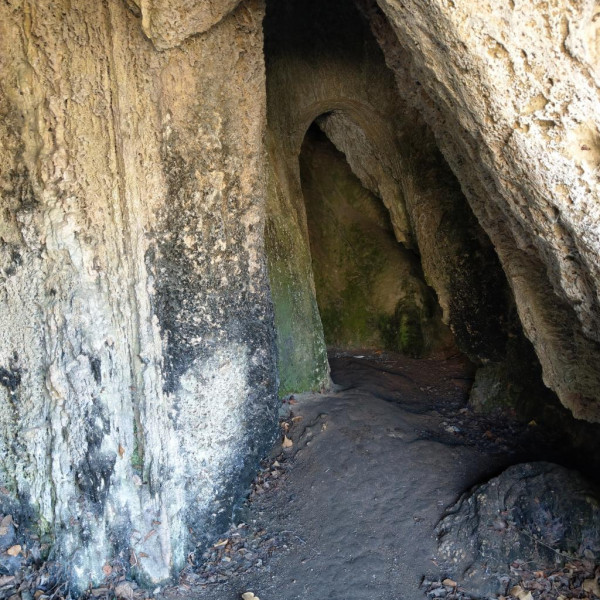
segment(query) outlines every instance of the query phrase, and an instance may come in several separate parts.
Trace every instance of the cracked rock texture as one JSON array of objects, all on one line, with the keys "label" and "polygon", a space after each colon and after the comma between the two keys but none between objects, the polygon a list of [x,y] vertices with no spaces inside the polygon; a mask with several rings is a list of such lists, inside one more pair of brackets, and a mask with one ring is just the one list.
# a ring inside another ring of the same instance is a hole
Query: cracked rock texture
[{"label": "cracked rock texture", "polygon": [[[15,496],[34,510],[41,528],[55,536],[55,554],[69,563],[80,586],[101,579],[103,564],[117,558],[132,566],[140,581],[156,582],[166,579],[185,563],[187,552],[227,521],[263,450],[270,443],[276,422],[276,382],[273,321],[262,244],[265,187],[262,137],[265,127],[265,106],[261,3],[253,1],[226,17],[235,3],[201,3],[196,15],[175,4],[141,2],[142,18],[136,7],[118,0],[39,2],[11,0],[0,6],[0,191],[3,197],[0,218],[0,429],[1,479],[6,502]],[[160,53],[142,32],[143,28],[169,46],[176,33],[182,45]],[[191,29],[205,29],[219,21],[209,32],[183,40]],[[170,15],[181,14],[181,27]]]},{"label": "cracked rock texture", "polygon": [[456,579],[469,594],[479,598],[487,598],[504,594],[516,583],[510,566],[516,561],[522,561],[538,570],[549,570],[565,563],[573,556],[596,555],[599,549],[600,511],[598,488],[588,482],[578,473],[555,464],[544,462],[532,462],[512,466],[493,479],[468,491],[448,510],[436,528],[439,555],[443,562],[443,570]]},{"label": "cracked rock texture", "polygon": [[426,283],[436,292],[443,315],[460,349],[479,365],[491,366],[495,383],[509,358],[509,341],[523,329],[541,363],[544,380],[576,417],[600,423],[600,224],[599,7],[596,0],[520,0],[459,3],[452,0],[356,0],[320,0],[269,1],[263,46],[263,0],[55,0],[5,0],[0,6],[0,418],[1,493],[8,504],[18,499],[34,514],[42,530],[55,536],[55,553],[70,563],[80,586],[101,578],[103,564],[117,558],[131,565],[140,580],[161,582],[183,565],[187,551],[225,523],[275,429],[278,391],[320,389],[329,379],[323,332],[316,302],[298,158],[305,132],[314,120],[346,158],[356,177],[387,207],[396,240],[420,256]]}]

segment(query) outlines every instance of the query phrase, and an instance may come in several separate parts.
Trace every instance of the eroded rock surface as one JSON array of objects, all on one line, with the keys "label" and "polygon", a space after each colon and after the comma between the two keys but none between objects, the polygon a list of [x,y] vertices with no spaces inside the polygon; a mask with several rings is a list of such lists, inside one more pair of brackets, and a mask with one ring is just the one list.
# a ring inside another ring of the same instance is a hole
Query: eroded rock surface
[{"label": "eroded rock surface", "polygon": [[397,242],[388,212],[381,200],[363,187],[341,154],[317,127],[312,127],[305,138],[300,156],[301,174],[317,300],[327,346],[341,348],[370,348],[400,351],[412,356],[422,356],[434,351],[456,352],[451,333],[441,320],[441,312],[434,293],[425,283],[417,255]]},{"label": "eroded rock surface", "polygon": [[104,577],[102,567],[116,557],[134,566],[140,579],[151,582],[167,579],[185,563],[188,550],[227,520],[263,449],[269,443],[276,420],[276,383],[273,322],[263,250],[265,106],[261,2],[249,2],[203,35],[190,38],[178,48],[159,53],[142,32],[141,19],[122,2],[9,2],[0,7],[0,142],[2,210],[0,217],[0,452],[2,456],[2,493],[32,507],[38,527],[55,536],[55,553],[71,566],[81,586]]},{"label": "eroded rock surface", "polygon": [[431,3],[379,1],[362,2],[404,98],[421,113],[433,131],[444,156],[458,178],[478,220],[489,235],[510,282],[526,334],[533,343],[543,368],[545,382],[579,418],[600,421],[598,402],[600,386],[598,343],[600,339],[599,276],[600,224],[598,166],[599,115],[598,30],[600,21],[596,1],[555,0],[545,3],[518,1],[502,4],[487,1],[469,5],[437,0]]}]

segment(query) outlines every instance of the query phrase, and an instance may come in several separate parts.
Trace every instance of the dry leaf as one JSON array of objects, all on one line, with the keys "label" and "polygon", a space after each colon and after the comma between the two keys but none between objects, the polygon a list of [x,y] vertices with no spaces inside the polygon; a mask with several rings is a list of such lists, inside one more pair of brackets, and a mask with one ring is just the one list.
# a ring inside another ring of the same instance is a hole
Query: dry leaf
[{"label": "dry leaf", "polygon": [[515,597],[519,600],[533,600],[532,593],[525,590],[520,586],[514,586],[510,591],[510,595]]},{"label": "dry leaf", "polygon": [[299,415],[298,416],[294,416],[292,419],[292,422],[295,423],[301,421],[303,418],[303,416]]},{"label": "dry leaf", "polygon": [[5,552],[9,555],[15,557],[21,552],[22,548],[20,545],[15,545],[11,547]]},{"label": "dry leaf", "polygon": [[228,540],[226,539],[222,540],[220,540],[216,543],[214,545],[215,549],[216,548],[227,545]]},{"label": "dry leaf", "polygon": [[261,600],[251,592],[246,592],[242,594],[242,600]]},{"label": "dry leaf", "polygon": [[0,523],[0,535],[5,535],[8,533],[10,525],[14,522],[11,515],[8,515],[4,517]]},{"label": "dry leaf", "polygon": [[109,576],[112,572],[113,569],[112,568],[109,564],[105,564],[102,569],[105,576]]},{"label": "dry leaf", "polygon": [[588,579],[584,581],[582,587],[585,592],[590,592],[599,597],[600,597],[600,586],[596,579]]},{"label": "dry leaf", "polygon": [[125,451],[124,447],[123,447],[120,443],[118,447],[118,452],[120,457],[123,458]]},{"label": "dry leaf", "polygon": [[272,466],[276,468],[277,468],[281,466],[279,462],[277,461],[275,461]]},{"label": "dry leaf", "polygon": [[544,571],[540,571],[542,570],[538,571],[534,571],[533,574],[536,578],[540,578],[544,577]]},{"label": "dry leaf", "polygon": [[442,581],[442,585],[452,587],[456,587],[457,585],[457,583],[451,579],[447,578]]},{"label": "dry leaf", "polygon": [[284,437],[282,445],[283,448],[291,448],[293,445],[293,441],[286,436],[284,434]]},{"label": "dry leaf", "polygon": [[130,582],[126,581],[122,581],[116,585],[114,592],[117,598],[124,600],[132,600],[134,596],[134,591],[133,587]]},{"label": "dry leaf", "polygon": [[154,535],[156,534],[156,530],[155,529],[151,529],[147,535],[145,537],[142,542],[143,543],[144,543]]}]

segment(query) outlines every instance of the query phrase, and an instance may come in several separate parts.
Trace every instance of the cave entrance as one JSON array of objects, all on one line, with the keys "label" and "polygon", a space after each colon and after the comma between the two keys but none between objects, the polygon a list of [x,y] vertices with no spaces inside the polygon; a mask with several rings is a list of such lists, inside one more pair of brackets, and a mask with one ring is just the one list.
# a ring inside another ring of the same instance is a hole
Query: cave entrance
[{"label": "cave entrance", "polygon": [[[356,350],[390,350],[414,357],[462,353],[477,367],[472,388],[463,379],[462,407],[468,399],[479,414],[517,416],[523,423],[543,424],[581,448],[580,439],[595,447],[597,437],[582,429],[543,383],[540,363],[522,328],[513,294],[495,248],[472,209],[457,178],[440,151],[434,134],[410,98],[422,85],[401,68],[406,57],[373,3],[350,0],[267,0],[264,20],[267,112],[268,187],[265,240],[275,321],[280,396],[325,389],[330,383],[327,349]],[[397,377],[395,386],[407,381]]]},{"label": "cave entrance", "polygon": [[457,350],[450,330],[442,321],[442,313],[435,293],[426,283],[418,254],[399,243],[395,235],[389,212],[380,198],[364,187],[344,157],[314,121],[306,133],[299,157],[301,186],[304,200],[313,276],[325,342],[329,351],[394,351],[413,357],[421,357],[436,354],[456,354]]}]

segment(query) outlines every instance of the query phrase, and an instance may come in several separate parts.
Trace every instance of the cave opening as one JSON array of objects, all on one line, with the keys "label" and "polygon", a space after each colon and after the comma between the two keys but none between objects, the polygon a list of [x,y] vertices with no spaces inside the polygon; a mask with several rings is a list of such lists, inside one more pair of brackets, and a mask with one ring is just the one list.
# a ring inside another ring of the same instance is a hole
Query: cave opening
[{"label": "cave opening", "polygon": [[423,117],[406,99],[413,93],[394,76],[378,40],[371,31],[373,3],[339,0],[268,2],[264,23],[267,94],[267,138],[269,177],[266,230],[266,245],[277,334],[280,395],[328,389],[331,379],[327,352],[392,351],[412,358],[461,357],[455,380],[460,381],[462,406],[500,422],[516,420],[543,426],[546,438],[562,439],[561,444],[538,444],[537,458],[550,458],[595,474],[598,441],[595,426],[575,420],[543,382],[541,364],[523,329],[512,290],[495,248],[475,214]]}]

